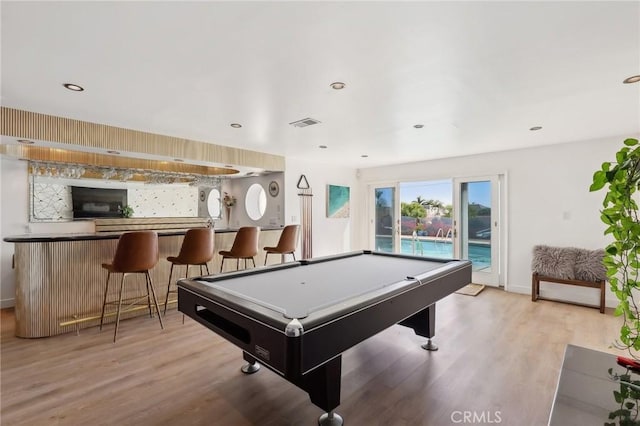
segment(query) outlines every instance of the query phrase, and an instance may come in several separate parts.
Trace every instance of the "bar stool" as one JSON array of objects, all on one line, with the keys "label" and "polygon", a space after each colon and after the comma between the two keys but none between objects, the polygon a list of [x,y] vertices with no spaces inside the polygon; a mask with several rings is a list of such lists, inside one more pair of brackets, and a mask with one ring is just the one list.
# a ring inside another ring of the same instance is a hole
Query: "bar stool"
[{"label": "bar stool", "polygon": [[297,247],[299,229],[300,225],[288,225],[284,227],[276,247],[264,247],[265,255],[265,260],[264,265],[267,265],[267,258],[269,254],[281,254],[282,258],[281,260],[284,261],[284,256],[290,253],[293,257],[294,262],[295,260],[295,251]]},{"label": "bar stool", "polygon": [[236,269],[239,269],[239,260],[244,258],[245,270],[247,266],[247,259],[251,259],[255,268],[255,263],[254,256],[256,256],[258,251],[259,227],[241,227],[237,232],[231,250],[228,251],[222,250],[218,252],[222,257],[220,272],[222,272],[225,259],[230,258],[237,260],[237,264]]},{"label": "bar stool", "polygon": [[[158,243],[158,234],[154,231],[138,231],[134,232],[126,232],[121,235],[118,241],[114,257],[111,264],[102,264],[102,268],[108,271],[103,302],[100,324],[100,330],[102,330],[106,304],[117,304],[116,319],[114,334],[114,344],[116,341],[123,300],[128,306],[124,308],[126,313],[131,306],[138,305],[139,300],[146,299],[150,317],[152,317],[151,296],[159,319],[161,328],[164,329],[152,280],[149,271],[157,264],[159,256]],[[133,298],[123,299],[125,279],[128,274],[141,274],[145,274],[146,295]],[[107,302],[107,298],[109,286],[109,280],[112,273],[122,273],[118,301]]]},{"label": "bar stool", "polygon": [[203,275],[203,265],[206,269],[207,274],[209,274],[209,270],[207,262],[213,258],[214,250],[214,230],[211,228],[194,228],[186,231],[178,256],[170,256],[166,258],[171,264],[170,272],[166,297],[164,305],[164,314],[166,314],[167,305],[170,293],[177,293],[177,290],[171,290],[171,281],[173,270],[175,265],[186,265],[185,278],[188,278],[189,265],[200,266],[200,275]]}]

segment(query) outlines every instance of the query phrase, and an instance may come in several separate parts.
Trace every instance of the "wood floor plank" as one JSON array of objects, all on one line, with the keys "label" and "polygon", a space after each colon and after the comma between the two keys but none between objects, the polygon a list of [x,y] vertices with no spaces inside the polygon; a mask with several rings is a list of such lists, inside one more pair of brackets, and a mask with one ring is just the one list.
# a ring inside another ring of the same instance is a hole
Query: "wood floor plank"
[{"label": "wood floor plank", "polygon": [[[72,333],[43,339],[20,339],[13,336],[13,311],[1,310],[0,424],[5,425],[220,425],[225,426],[274,425],[314,425],[322,411],[311,403],[306,393],[266,369],[248,376],[239,371],[243,363],[240,350],[212,332],[187,318],[182,325],[182,315],[173,309],[165,316],[165,330],[161,330],[156,318],[140,317],[122,321],[117,343],[112,343],[113,326],[109,325],[101,333],[96,327],[83,330],[79,336]],[[393,326],[346,352],[343,358],[342,401],[337,410],[348,425],[454,425],[452,414],[457,411],[499,412],[502,425],[543,425],[547,423],[565,347],[569,343],[617,354],[610,346],[617,335],[620,322],[609,309],[604,316],[594,309],[546,301],[531,302],[529,296],[508,293],[488,287],[476,297],[453,294],[437,304],[436,341],[440,348],[437,352],[426,352],[419,347],[425,340],[402,326]]]}]

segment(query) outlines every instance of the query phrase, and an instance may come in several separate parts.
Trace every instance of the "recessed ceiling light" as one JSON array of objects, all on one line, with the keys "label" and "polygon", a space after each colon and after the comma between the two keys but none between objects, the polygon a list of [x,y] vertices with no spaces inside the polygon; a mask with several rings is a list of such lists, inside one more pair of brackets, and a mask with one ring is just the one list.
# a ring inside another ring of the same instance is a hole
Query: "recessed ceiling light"
[{"label": "recessed ceiling light", "polygon": [[23,144],[34,144],[34,142],[30,140],[22,139],[18,139],[17,142]]},{"label": "recessed ceiling light", "polygon": [[633,83],[640,82],[640,75],[637,75],[626,78],[623,82],[624,84],[628,84]]},{"label": "recessed ceiling light", "polygon": [[422,124],[415,124],[413,127],[417,129],[420,129],[424,127],[424,125]]},{"label": "recessed ceiling light", "polygon": [[107,150],[106,152],[110,154],[114,154],[119,155],[120,153],[120,152],[113,150]]},{"label": "recessed ceiling light", "polygon": [[528,130],[533,131],[537,131],[542,129],[542,126],[535,126],[533,127],[532,127]]},{"label": "recessed ceiling light", "polygon": [[345,83],[341,82],[334,82],[330,84],[330,87],[336,90],[342,90],[346,85]]},{"label": "recessed ceiling light", "polygon": [[184,162],[184,160],[183,159],[179,159],[177,158],[173,160],[176,162]]},{"label": "recessed ceiling light", "polygon": [[229,165],[227,164],[223,166],[226,168],[231,168],[232,166],[233,165]]},{"label": "recessed ceiling light", "polygon": [[66,83],[62,85],[69,90],[74,91],[84,91],[84,88],[78,85],[71,83]]},{"label": "recessed ceiling light", "polygon": [[361,155],[362,158],[368,158],[368,155],[366,154]]},{"label": "recessed ceiling light", "polygon": [[242,126],[242,125],[237,123],[234,123],[230,124],[231,127],[236,128],[241,128]]},{"label": "recessed ceiling light", "polygon": [[328,147],[325,145],[319,145],[319,148],[321,149],[325,149]]}]

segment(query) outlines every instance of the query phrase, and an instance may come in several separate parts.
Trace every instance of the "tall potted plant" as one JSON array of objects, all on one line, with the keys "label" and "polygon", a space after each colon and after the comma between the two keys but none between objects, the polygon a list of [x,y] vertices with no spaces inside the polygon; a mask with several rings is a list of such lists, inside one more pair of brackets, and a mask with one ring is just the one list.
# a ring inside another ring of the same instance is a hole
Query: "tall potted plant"
[{"label": "tall potted plant", "polygon": [[603,201],[603,208],[600,219],[607,225],[605,232],[613,237],[613,241],[606,247],[604,260],[610,285],[619,302],[614,315],[622,316],[623,320],[616,346],[628,351],[633,358],[639,359],[640,343],[640,300],[636,300],[640,294],[640,278],[639,274],[640,262],[640,228],[637,198],[640,193],[640,146],[638,140],[629,138],[624,141],[624,145],[616,154],[616,161],[603,163],[601,169],[595,172],[590,191],[597,191],[606,187],[607,192]]}]

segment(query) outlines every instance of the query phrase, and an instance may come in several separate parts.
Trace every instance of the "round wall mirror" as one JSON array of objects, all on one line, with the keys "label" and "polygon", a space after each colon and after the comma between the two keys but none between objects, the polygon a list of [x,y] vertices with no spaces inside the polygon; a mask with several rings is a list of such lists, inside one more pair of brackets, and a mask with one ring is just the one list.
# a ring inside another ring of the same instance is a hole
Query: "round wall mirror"
[{"label": "round wall mirror", "polygon": [[215,218],[220,218],[221,213],[220,190],[213,188],[209,193],[207,199],[207,210],[210,217]]},{"label": "round wall mirror", "polygon": [[262,218],[266,210],[266,193],[263,187],[259,183],[254,183],[248,188],[245,199],[245,207],[247,215],[253,220],[258,220]]}]

